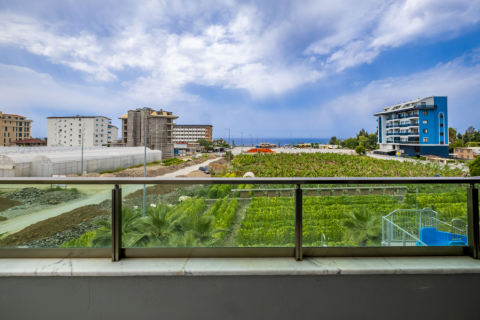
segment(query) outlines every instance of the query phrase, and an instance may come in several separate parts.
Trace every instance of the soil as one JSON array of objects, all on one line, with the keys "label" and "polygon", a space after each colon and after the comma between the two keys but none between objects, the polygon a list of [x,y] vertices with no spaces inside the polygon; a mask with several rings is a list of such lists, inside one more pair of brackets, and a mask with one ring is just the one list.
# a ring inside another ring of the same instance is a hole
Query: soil
[{"label": "soil", "polygon": [[[23,203],[19,201],[13,200],[6,198],[0,198],[0,212],[16,206],[23,205]],[[0,222],[4,220],[1,220],[1,216],[0,218]]]},{"label": "soil", "polygon": [[110,215],[105,215],[96,217],[89,221],[81,223],[74,227],[70,229],[53,234],[52,236],[32,241],[28,241],[22,245],[31,248],[54,248],[58,247],[64,243],[69,241],[73,239],[77,239],[87,232],[93,231],[101,227],[101,226],[94,223],[102,220],[105,221],[112,220]]},{"label": "soil", "polygon": [[[78,194],[66,191],[62,191],[46,192],[40,189],[31,187],[13,191],[4,197],[9,201],[18,201],[18,204],[2,211],[0,209],[0,215],[9,219],[25,215],[31,214],[35,212],[51,208],[60,203],[66,202],[86,197],[84,194]],[[2,203],[1,199],[0,203]]]},{"label": "soil", "polygon": [[82,196],[81,194],[65,191],[55,191],[53,192],[49,192],[42,195],[38,198],[38,202],[41,204],[49,204],[49,205],[62,203],[81,198]]},{"label": "soil", "polygon": [[50,237],[54,234],[71,229],[77,226],[81,223],[89,221],[96,217],[101,216],[110,215],[109,211],[98,209],[92,206],[84,206],[51,218],[38,222],[27,227],[16,233],[4,237],[0,243],[0,247],[12,247],[19,246],[32,241]]},{"label": "soil", "polygon": [[[197,165],[211,159],[215,159],[218,157],[213,155],[209,155],[208,157],[187,161],[181,164],[177,165],[166,166],[158,165],[147,166],[147,177],[155,177],[162,176],[166,174],[174,172],[187,167]],[[113,173],[105,174],[101,175],[101,177],[144,177],[144,169],[142,165],[141,167],[122,170],[123,171]]]},{"label": "soil", "polygon": [[204,171],[197,170],[195,171],[193,171],[185,175],[184,177],[195,177],[208,178],[212,177],[210,175],[203,172]]},{"label": "soil", "polygon": [[35,201],[46,192],[42,190],[37,188],[31,187],[27,187],[29,188],[24,188],[20,190],[12,192],[5,196],[7,198],[11,200],[21,201],[23,204],[27,204]]},{"label": "soil", "polygon": [[[177,188],[190,186],[189,185],[171,184],[158,184],[156,185],[147,187],[146,190],[146,195],[164,195],[175,191]],[[136,191],[131,193],[124,197],[124,199],[131,199],[136,198],[143,197],[143,189],[140,189]]]}]

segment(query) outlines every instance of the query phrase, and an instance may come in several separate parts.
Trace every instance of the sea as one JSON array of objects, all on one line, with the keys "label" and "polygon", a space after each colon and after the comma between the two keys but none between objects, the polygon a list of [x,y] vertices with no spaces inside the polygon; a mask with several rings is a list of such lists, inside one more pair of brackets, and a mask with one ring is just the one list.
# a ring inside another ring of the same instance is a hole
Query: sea
[{"label": "sea", "polygon": [[[281,146],[288,144],[293,144],[297,145],[299,143],[316,143],[323,144],[329,142],[330,138],[321,138],[299,137],[301,138],[296,137],[292,137],[282,138],[277,137],[271,138],[267,137],[259,138],[257,141],[257,137],[249,138],[243,137],[243,144],[246,146],[256,145],[263,142],[268,143],[279,145],[279,142]],[[235,145],[241,145],[241,138],[236,137],[232,139],[235,143]],[[227,139],[228,142],[228,136]]]}]

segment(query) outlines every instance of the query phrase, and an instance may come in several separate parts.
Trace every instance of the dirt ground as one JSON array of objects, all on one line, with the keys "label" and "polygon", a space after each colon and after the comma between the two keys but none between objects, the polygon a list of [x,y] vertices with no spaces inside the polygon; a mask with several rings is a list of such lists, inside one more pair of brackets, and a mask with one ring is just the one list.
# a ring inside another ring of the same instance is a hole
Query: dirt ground
[{"label": "dirt ground", "polygon": [[0,198],[0,212],[16,206],[23,205],[23,203],[19,201],[12,200],[5,198]]},{"label": "dirt ground", "polygon": [[48,237],[56,233],[73,228],[79,224],[90,220],[98,216],[102,216],[110,214],[110,212],[94,208],[90,206],[84,206],[86,207],[81,207],[54,217],[38,222],[27,227],[19,232],[7,236],[1,240],[0,247],[10,247],[19,246],[27,242],[37,240]]},{"label": "dirt ground", "polygon": [[[146,195],[164,195],[173,192],[177,188],[191,186],[189,185],[183,185],[177,184],[179,185],[170,184],[166,185],[162,184],[158,184],[146,188]],[[140,189],[136,191],[131,193],[126,196],[125,195],[125,199],[131,199],[136,198],[143,197],[143,189]]]},{"label": "dirt ground", "polygon": [[198,177],[207,178],[212,177],[208,174],[204,173],[204,172],[199,170],[195,170],[185,175],[185,177]]}]

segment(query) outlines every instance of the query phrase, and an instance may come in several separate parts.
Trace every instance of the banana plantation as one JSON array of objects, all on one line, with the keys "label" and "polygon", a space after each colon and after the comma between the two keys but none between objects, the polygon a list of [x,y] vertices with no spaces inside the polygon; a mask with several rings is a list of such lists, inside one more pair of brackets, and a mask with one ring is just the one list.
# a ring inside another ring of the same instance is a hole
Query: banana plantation
[{"label": "banana plantation", "polygon": [[[258,177],[433,177],[437,175],[444,177],[451,177],[463,175],[463,170],[456,168],[452,168],[435,163],[426,163],[422,161],[408,161],[402,162],[394,160],[383,160],[365,156],[361,156],[332,153],[302,153],[296,154],[290,153],[260,154],[250,155],[241,155],[236,157],[232,163],[231,170],[236,176],[242,176],[247,172],[252,172]],[[215,173],[216,177],[225,175],[225,169]]]}]

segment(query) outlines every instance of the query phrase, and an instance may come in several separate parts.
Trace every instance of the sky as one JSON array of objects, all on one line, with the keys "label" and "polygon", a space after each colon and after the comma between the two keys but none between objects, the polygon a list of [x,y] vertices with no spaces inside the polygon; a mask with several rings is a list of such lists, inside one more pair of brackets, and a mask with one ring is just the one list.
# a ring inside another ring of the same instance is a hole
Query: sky
[{"label": "sky", "polygon": [[448,96],[450,125],[462,132],[469,126],[480,128],[480,0],[411,0],[259,1],[147,1],[0,0],[0,111],[23,115],[33,120],[32,137],[46,137],[48,116],[107,116],[119,127],[119,117],[131,109],[147,107],[171,111],[178,116],[177,124],[212,124],[214,137],[228,138],[228,127],[232,138],[239,139],[242,131],[245,140],[249,135],[264,137],[338,137],[345,139],[363,129],[374,133],[376,125],[374,113],[387,106],[433,95]]}]

